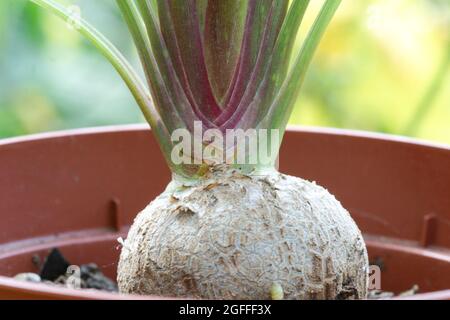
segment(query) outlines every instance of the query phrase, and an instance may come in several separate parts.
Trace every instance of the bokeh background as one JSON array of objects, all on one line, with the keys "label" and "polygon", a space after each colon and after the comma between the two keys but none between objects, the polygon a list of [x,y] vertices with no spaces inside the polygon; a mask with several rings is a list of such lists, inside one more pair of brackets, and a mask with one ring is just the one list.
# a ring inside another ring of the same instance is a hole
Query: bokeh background
[{"label": "bokeh background", "polygon": [[[405,135],[450,144],[450,0],[343,0],[343,4],[328,31],[310,69],[291,120],[292,124],[336,127]],[[94,48],[66,24],[25,0],[0,0],[0,138],[54,130],[104,125],[144,122],[128,90],[113,69]],[[81,9],[82,16],[103,32],[139,67],[130,37],[113,0],[58,1],[78,5]],[[310,21],[322,1],[312,0],[313,5],[308,16]],[[299,38],[299,44],[305,32],[301,32]]]}]

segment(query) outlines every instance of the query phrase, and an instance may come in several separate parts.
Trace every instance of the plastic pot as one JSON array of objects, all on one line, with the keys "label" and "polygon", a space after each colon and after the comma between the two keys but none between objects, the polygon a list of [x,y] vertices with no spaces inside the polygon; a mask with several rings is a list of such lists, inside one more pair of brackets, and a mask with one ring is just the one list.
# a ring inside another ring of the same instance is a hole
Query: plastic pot
[{"label": "plastic pot", "polygon": [[[126,299],[130,297],[94,291],[78,291],[16,281],[9,277],[21,272],[37,272],[32,256],[44,257],[51,248],[58,247],[73,264],[96,262],[107,276],[115,277],[119,248],[116,238],[126,236],[126,232],[135,215],[165,188],[170,176],[156,143],[146,126],[134,125],[59,132],[0,141],[0,287],[0,298],[115,299]],[[421,294],[413,298],[428,299],[450,299],[450,247],[450,148],[398,137],[349,131],[303,128],[291,128],[286,135],[280,157],[280,171],[315,181],[331,190],[350,212],[364,233],[371,261],[381,266],[382,290],[400,292],[418,284]]]}]

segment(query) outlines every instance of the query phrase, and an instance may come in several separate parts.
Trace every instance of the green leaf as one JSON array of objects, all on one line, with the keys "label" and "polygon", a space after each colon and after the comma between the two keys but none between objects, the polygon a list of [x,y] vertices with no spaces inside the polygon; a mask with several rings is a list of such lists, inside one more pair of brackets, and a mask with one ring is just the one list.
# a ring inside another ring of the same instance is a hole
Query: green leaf
[{"label": "green leaf", "polygon": [[[242,115],[249,104],[249,99],[253,98],[257,87],[263,76],[274,49],[276,41],[287,12],[289,0],[274,0],[272,1],[250,2],[249,14],[247,20],[246,31],[239,64],[239,68],[233,90],[227,102],[227,107],[221,116],[216,120],[216,124],[227,127],[233,127]],[[254,10],[250,5],[255,5]]]},{"label": "green leaf", "polygon": [[[205,28],[206,20],[206,14],[208,3],[211,0],[196,0],[197,10],[199,22],[201,36],[202,35],[203,37]],[[240,1],[242,0],[237,0]]]},{"label": "green leaf", "polygon": [[299,94],[301,86],[305,77],[306,72],[310,63],[326,29],[333,17],[342,0],[326,0],[320,12],[306,38],[301,49],[287,78],[284,82],[276,98],[273,102],[265,119],[260,125],[271,128],[278,128],[284,132],[295,102]]},{"label": "green leaf", "polygon": [[203,52],[203,45],[196,0],[161,0],[158,2],[159,16],[161,30],[173,64],[173,66],[188,98],[191,104],[207,118],[211,120],[215,119],[221,112],[221,110],[214,96],[209,80]]},{"label": "green leaf", "polygon": [[152,51],[151,46],[143,20],[139,12],[132,1],[128,0],[116,0],[118,6],[127,24],[136,46],[148,81],[150,86],[153,98],[156,108],[169,132],[171,132],[177,128],[183,127],[183,122],[178,114],[172,98],[173,93],[166,87],[159,69],[158,63],[155,59]]},{"label": "green leaf", "polygon": [[255,70],[243,96],[236,110],[223,126],[227,127],[234,126],[239,122],[245,127],[253,126],[268,109],[280,87],[286,77],[293,48],[298,31],[309,3],[309,0],[294,0],[285,19],[283,19],[283,24],[277,36],[275,46],[271,53],[266,55],[262,63]]},{"label": "green leaf", "polygon": [[258,90],[258,95],[262,94],[262,100],[258,109],[258,121],[264,116],[281,88],[289,70],[289,66],[293,49],[295,44],[297,35],[305,14],[310,2],[309,0],[294,0],[289,11],[288,17],[286,19],[281,31],[269,65],[264,76],[264,80]]},{"label": "green leaf", "polygon": [[[126,59],[113,44],[99,32],[87,22],[80,18],[76,29],[91,42],[110,62],[120,75],[125,82],[143,110],[143,112],[149,122],[154,122],[157,113],[153,110],[153,105],[148,91]],[[32,2],[51,12],[66,21],[70,21],[73,18],[69,12],[60,4],[52,0],[29,0]]]},{"label": "green leaf", "polygon": [[[149,54],[152,55],[156,63],[153,71],[149,69],[147,72],[155,72],[156,69],[161,77],[159,85],[164,84],[173,101],[174,106],[184,123],[188,128],[192,128],[195,120],[200,120],[206,123],[209,120],[202,116],[201,112],[193,108],[188,100],[175,71],[166,45],[160,30],[157,15],[157,8],[151,4],[155,4],[154,0],[136,0],[144,22],[152,50]],[[167,112],[164,104],[163,107],[159,108],[160,112],[167,113],[173,112],[173,108],[166,108],[171,110]]]},{"label": "green leaf", "polygon": [[244,0],[209,0],[207,3],[205,29],[204,33],[205,53],[205,58],[210,81],[217,100],[222,101],[230,85],[233,75],[235,71],[241,47],[248,1]]},{"label": "green leaf", "polygon": [[274,7],[279,7],[278,4],[287,0],[248,0],[248,8],[240,54],[237,68],[226,95],[223,100],[223,104],[227,110],[222,116],[215,121],[220,124],[227,120],[237,107],[240,100],[251,77],[261,51],[264,45],[263,37],[268,34],[267,30],[274,27],[268,21],[273,13]]},{"label": "green leaf", "polygon": [[[91,25],[82,19],[77,20],[77,31],[81,34],[93,44],[105,57],[117,71],[128,87],[134,97],[144,116],[152,128],[155,135],[166,157],[170,155],[170,150],[166,150],[170,147],[170,137],[163,122],[161,120],[157,111],[155,110],[152,99],[146,87],[126,59],[114,45]],[[52,0],[29,0],[66,21],[73,19],[70,12],[62,5]]]}]

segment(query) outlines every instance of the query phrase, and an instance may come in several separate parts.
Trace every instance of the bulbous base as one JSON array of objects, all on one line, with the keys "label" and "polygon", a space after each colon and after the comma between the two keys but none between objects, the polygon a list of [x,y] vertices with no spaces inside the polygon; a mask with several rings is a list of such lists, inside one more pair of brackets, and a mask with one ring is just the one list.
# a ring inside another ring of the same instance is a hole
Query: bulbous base
[{"label": "bulbous base", "polygon": [[168,189],[137,216],[122,249],[118,271],[118,282],[121,293],[146,294],[214,299],[269,299],[275,296],[291,299],[360,299],[366,297],[368,278],[368,262],[366,248],[360,232],[350,215],[328,191],[314,183],[275,172],[260,176],[249,176],[234,172],[216,174],[189,187],[173,181]]}]

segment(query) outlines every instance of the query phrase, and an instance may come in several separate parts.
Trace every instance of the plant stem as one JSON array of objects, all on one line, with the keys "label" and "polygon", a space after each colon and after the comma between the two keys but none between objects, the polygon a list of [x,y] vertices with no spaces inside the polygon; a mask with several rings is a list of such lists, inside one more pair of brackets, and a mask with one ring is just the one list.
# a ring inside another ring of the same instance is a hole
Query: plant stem
[{"label": "plant stem", "polygon": [[[76,22],[78,23],[77,30],[99,49],[99,50],[110,62],[115,68],[126,83],[140,105],[144,105],[145,107],[143,111],[144,115],[152,122],[154,122],[153,116],[148,108],[152,105],[151,101],[151,97],[148,91],[128,62],[115,46],[106,38],[92,26],[82,19],[81,18]],[[48,10],[57,16],[67,21],[72,19],[71,15],[62,5],[51,0],[30,0],[34,3]]]},{"label": "plant stem", "polygon": [[[326,0],[320,12],[308,34],[288,76],[284,81],[274,101],[271,105],[265,118],[261,124],[271,128],[277,128],[283,133],[284,132],[291,114],[295,102],[300,92],[300,88],[305,77],[307,69],[322,38],[329,23],[330,23],[342,0]],[[280,140],[284,135],[280,134]]]},{"label": "plant stem", "polygon": [[[142,17],[135,5],[133,1],[127,0],[116,0],[118,6],[129,29],[132,36],[141,60],[146,77],[150,87],[157,110],[165,125],[170,132],[177,128],[185,126],[184,125],[177,112],[171,97],[173,93],[169,91],[163,83],[163,78],[158,67],[158,63],[155,59],[152,50],[150,41],[148,37],[146,28]],[[159,108],[161,105],[170,112],[165,112]]]},{"label": "plant stem", "polygon": [[[116,70],[126,84],[135,99],[145,118],[151,127],[157,139],[160,143],[161,148],[165,155],[171,152],[166,149],[171,147],[163,142],[170,141],[170,136],[156,109],[155,109],[152,98],[147,88],[143,83],[140,78],[119,50],[102,34],[87,22],[80,18],[75,22],[77,23],[76,30],[92,43],[111,64]],[[31,0],[32,2],[45,9],[62,19],[68,21],[72,19],[71,15],[64,6],[52,0]]]}]

